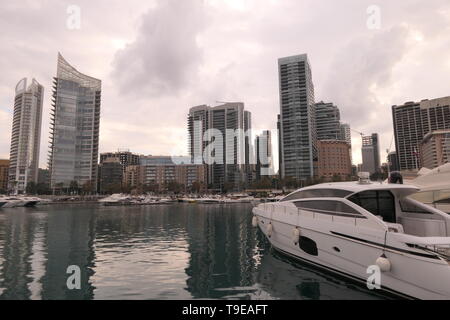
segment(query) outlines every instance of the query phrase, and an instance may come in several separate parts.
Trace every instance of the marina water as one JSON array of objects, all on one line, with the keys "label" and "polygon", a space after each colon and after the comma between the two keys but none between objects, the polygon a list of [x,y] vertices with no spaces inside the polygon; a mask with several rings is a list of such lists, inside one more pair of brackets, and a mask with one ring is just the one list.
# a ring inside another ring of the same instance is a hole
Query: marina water
[{"label": "marina water", "polygon": [[[170,204],[158,206],[107,207],[99,205],[53,205],[30,208],[0,209],[0,299],[235,299],[384,299],[380,295],[301,264],[274,252],[260,231],[252,227],[251,204],[212,205],[186,204]],[[71,274],[66,272],[69,266],[77,266],[81,269],[80,289],[69,290],[66,283]]]}]

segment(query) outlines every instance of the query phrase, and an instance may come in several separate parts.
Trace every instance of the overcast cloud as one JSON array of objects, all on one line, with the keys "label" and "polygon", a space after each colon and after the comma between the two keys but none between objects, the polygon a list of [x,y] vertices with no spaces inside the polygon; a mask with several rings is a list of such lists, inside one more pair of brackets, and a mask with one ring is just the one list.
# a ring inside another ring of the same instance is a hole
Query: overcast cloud
[{"label": "overcast cloud", "polygon": [[[409,101],[450,95],[449,81],[450,63],[450,2],[446,0],[367,1],[363,0],[169,0],[137,1],[106,0],[88,1],[31,0],[27,1],[4,1],[0,6],[0,71],[0,158],[8,158],[15,84],[23,77],[34,77],[45,86],[44,117],[42,132],[41,166],[46,167],[51,82],[56,70],[57,51],[82,72],[103,80],[100,152],[113,151],[123,147],[142,154],[186,154],[187,138],[186,118],[189,107],[200,104],[213,104],[217,101],[243,101],[252,115],[255,130],[275,129],[279,110],[277,58],[308,52],[312,67],[317,101],[334,102],[340,108],[343,121],[350,123],[353,129],[369,134],[375,132],[381,133],[383,160],[392,138],[391,106]],[[68,5],[78,5],[81,10],[81,28],[75,31],[66,27]],[[377,5],[381,11],[381,29],[369,29],[367,7]],[[356,132],[353,137],[353,155],[355,163],[361,162],[360,137]]]}]

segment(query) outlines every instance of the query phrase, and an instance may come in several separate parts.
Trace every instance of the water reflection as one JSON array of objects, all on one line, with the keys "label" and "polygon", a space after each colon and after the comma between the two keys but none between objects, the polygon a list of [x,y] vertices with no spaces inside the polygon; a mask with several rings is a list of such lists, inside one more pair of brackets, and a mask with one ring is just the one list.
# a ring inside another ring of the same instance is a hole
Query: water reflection
[{"label": "water reflection", "polygon": [[186,270],[188,278],[186,282],[188,290],[194,298],[220,298],[238,294],[240,290],[232,289],[236,287],[248,287],[253,285],[257,260],[255,256],[255,250],[258,246],[258,242],[255,229],[251,227],[251,216],[245,213],[249,209],[240,207],[238,211],[235,206],[210,207],[201,206],[189,208],[187,230],[189,237],[189,249],[190,255],[189,266]]},{"label": "water reflection", "polygon": [[[53,206],[37,208],[0,209],[0,299],[199,299],[203,298],[224,299],[372,299],[377,297],[367,290],[356,288],[334,278],[310,269],[272,251],[261,232],[251,226],[251,207],[247,205],[194,205],[177,204],[151,207]],[[69,275],[65,272],[70,265],[78,265],[81,270],[81,290],[69,290],[65,284]]]}]

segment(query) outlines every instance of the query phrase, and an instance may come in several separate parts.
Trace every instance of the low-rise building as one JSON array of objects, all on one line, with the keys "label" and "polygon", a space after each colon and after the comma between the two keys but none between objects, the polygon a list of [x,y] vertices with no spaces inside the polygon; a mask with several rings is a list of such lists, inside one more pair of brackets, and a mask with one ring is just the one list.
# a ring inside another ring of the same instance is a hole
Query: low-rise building
[{"label": "low-rise building", "polygon": [[119,159],[115,158],[108,158],[103,161],[99,166],[99,170],[100,190],[103,193],[117,193],[122,191],[123,174],[123,165],[121,164]]},{"label": "low-rise building", "polygon": [[150,187],[156,188],[160,191],[167,191],[170,185],[174,183],[182,189],[181,191],[188,191],[193,188],[203,190],[207,187],[207,169],[206,165],[196,164],[191,164],[189,160],[179,162],[168,156],[147,156],[141,157],[140,166],[127,166],[123,180],[125,185],[132,188],[142,187],[144,190]]},{"label": "low-rise building", "polygon": [[350,150],[351,146],[345,141],[335,140],[319,140],[318,143],[318,177],[320,178],[324,177],[327,181],[333,179],[333,177],[338,176],[343,180],[346,179],[352,175],[352,167],[350,155]]},{"label": "low-rise building", "polygon": [[0,193],[7,193],[8,187],[8,186],[9,166],[10,162],[9,160],[0,160]]}]

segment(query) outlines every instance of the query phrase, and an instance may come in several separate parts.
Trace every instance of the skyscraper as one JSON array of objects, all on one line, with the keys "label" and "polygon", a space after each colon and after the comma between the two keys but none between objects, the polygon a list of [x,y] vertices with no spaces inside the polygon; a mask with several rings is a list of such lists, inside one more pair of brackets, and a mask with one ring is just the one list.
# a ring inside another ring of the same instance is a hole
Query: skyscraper
[{"label": "skyscraper", "polygon": [[420,150],[420,145],[426,134],[438,130],[450,129],[450,97],[444,97],[430,100],[423,100],[420,102],[408,102],[402,105],[396,105],[392,106],[394,131],[395,136],[396,148],[400,170],[413,170],[418,171],[422,166],[419,152]]},{"label": "skyscraper", "polygon": [[101,81],[81,73],[72,66],[58,53],[57,75],[54,79],[51,118],[49,164],[51,187],[55,189],[68,187],[75,180],[79,186],[90,184],[92,191],[96,191],[100,117],[101,91]]},{"label": "skyscraper", "polygon": [[43,101],[44,87],[33,79],[31,85],[27,87],[27,79],[23,78],[16,86],[15,93],[14,110],[10,154],[9,181],[8,189],[15,193],[24,193],[29,182],[37,183],[38,177],[40,142],[42,118]]},{"label": "skyscraper", "polygon": [[314,176],[314,162],[317,161],[317,148],[316,141],[314,91],[311,68],[306,54],[278,59],[279,75],[280,111],[281,145],[282,155],[282,166],[281,171],[283,177],[290,177],[303,180]]},{"label": "skyscraper", "polygon": [[[207,163],[209,164],[208,169],[208,183],[217,189],[223,189],[225,184],[234,186],[234,188],[238,188],[240,183],[246,182],[246,172],[247,157],[251,160],[251,153],[250,139],[246,139],[245,133],[251,128],[251,113],[244,110],[244,103],[226,103],[216,107],[211,107],[204,105],[191,108],[188,117],[189,145],[190,155],[196,164]],[[206,149],[213,139],[217,148],[214,151],[214,163],[209,163],[211,159],[206,159],[203,157]],[[215,133],[221,135],[218,140],[211,136]]]},{"label": "skyscraper", "polygon": [[362,158],[363,162],[362,167],[362,171],[367,172],[373,174],[380,171],[380,153],[379,138],[377,133],[375,133],[370,136],[363,136],[362,145]]}]

